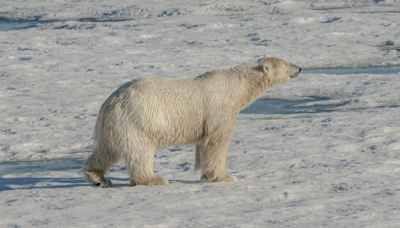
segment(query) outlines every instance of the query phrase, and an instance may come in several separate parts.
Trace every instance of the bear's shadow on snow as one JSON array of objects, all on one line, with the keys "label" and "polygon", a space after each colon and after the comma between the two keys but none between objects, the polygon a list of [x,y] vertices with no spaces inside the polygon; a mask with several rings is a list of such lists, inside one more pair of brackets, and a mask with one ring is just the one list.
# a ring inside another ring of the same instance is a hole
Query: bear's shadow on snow
[{"label": "bear's shadow on snow", "polygon": [[172,184],[197,184],[206,183],[210,183],[209,181],[201,180],[192,181],[176,180],[169,180],[169,183]]},{"label": "bear's shadow on snow", "polygon": [[[0,191],[14,190],[23,189],[45,189],[70,188],[83,186],[90,187],[98,188],[98,186],[88,183],[85,179],[80,177],[76,178],[40,178],[32,177],[10,178],[6,178],[0,177]],[[129,187],[129,178],[112,178],[111,176],[110,180],[113,181],[113,188],[125,187]],[[208,181],[198,180],[194,181],[180,180],[169,180],[170,184],[195,184],[208,183]]]},{"label": "bear's shadow on snow", "polygon": [[[93,187],[98,187],[91,184],[86,181],[83,177],[75,178],[38,178],[32,177],[10,178],[6,178],[0,177],[0,191],[10,190],[25,189],[39,189],[62,188],[70,188],[82,186]],[[129,184],[129,179],[119,178],[109,178],[113,181],[127,181]],[[126,186],[126,184],[115,184],[114,187],[119,187]]]},{"label": "bear's shadow on snow", "polygon": [[[130,183],[129,178],[124,179],[122,178],[112,178],[106,177],[111,180],[113,184],[112,188],[128,187],[132,187],[134,188],[136,186],[130,186]],[[174,180],[168,179],[169,183],[169,185],[177,185],[175,184],[182,185],[199,184],[206,183],[211,183],[211,182],[204,180],[196,180],[192,181],[188,180]],[[86,182],[88,186],[97,187],[95,188],[99,187],[97,185],[93,185],[89,183]],[[146,187],[148,186],[140,185],[136,185],[139,186]],[[119,182],[116,183],[117,179]],[[166,186],[168,186],[167,184]],[[124,183],[121,183],[122,182]]]}]

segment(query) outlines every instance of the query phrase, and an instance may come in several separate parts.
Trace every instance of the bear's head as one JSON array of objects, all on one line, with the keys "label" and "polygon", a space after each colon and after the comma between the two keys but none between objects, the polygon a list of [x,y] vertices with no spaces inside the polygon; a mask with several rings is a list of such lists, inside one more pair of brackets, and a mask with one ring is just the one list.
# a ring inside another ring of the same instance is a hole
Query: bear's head
[{"label": "bear's head", "polygon": [[260,65],[262,65],[262,69],[267,76],[269,80],[270,80],[276,85],[284,83],[289,81],[295,78],[297,78],[301,70],[301,68],[282,59],[277,58],[273,57],[267,57],[269,58],[264,58],[259,60]]}]

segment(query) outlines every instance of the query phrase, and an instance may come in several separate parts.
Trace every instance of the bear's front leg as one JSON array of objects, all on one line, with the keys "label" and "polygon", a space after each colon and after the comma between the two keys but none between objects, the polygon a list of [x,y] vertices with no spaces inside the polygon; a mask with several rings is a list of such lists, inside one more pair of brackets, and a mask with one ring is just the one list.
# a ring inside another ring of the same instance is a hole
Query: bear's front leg
[{"label": "bear's front leg", "polygon": [[226,174],[226,160],[230,142],[233,135],[233,126],[232,129],[224,132],[218,131],[212,133],[207,135],[204,140],[203,145],[197,146],[196,155],[196,168],[200,168],[202,172],[201,179],[210,181],[215,182],[236,182],[236,177]]}]

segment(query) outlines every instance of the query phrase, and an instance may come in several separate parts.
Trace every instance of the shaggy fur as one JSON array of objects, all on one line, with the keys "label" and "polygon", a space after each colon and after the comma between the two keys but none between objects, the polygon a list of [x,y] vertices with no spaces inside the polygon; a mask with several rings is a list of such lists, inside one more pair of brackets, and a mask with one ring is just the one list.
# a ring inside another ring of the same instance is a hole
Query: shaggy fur
[{"label": "shaggy fur", "polygon": [[300,68],[281,59],[275,58],[266,58],[250,62],[232,68],[212,71],[194,78],[186,78],[142,77],[126,83],[113,93],[104,103],[99,112],[94,133],[94,152],[88,159],[83,169],[83,173],[88,181],[102,187],[112,187],[112,182],[103,176],[111,166],[122,158],[125,162],[130,173],[130,185],[163,185],[168,184],[168,180],[156,176],[153,171],[153,162],[156,149],[170,145],[196,144],[195,170],[201,170],[201,179],[218,182],[232,182],[236,181],[235,177],[226,174],[226,161],[229,145],[233,135],[236,118],[240,111],[258,98],[267,90],[297,77],[300,72]]}]

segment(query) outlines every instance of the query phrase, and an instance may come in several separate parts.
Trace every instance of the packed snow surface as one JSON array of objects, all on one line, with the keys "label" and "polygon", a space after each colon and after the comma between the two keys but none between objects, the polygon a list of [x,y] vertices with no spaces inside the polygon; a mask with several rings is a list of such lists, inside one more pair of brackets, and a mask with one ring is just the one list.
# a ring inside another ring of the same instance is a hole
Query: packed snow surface
[{"label": "packed snow surface", "polygon": [[[400,0],[308,0],[188,1],[101,0],[95,1],[29,0],[1,0],[0,8],[0,227],[310,227],[399,227],[400,221],[400,69]],[[269,56],[282,58],[303,68],[299,78],[266,92],[261,99],[239,114],[227,159],[227,171],[239,180],[235,183],[213,183],[199,181],[200,173],[193,173],[195,147],[190,145],[162,148],[157,151],[154,166],[156,174],[171,181],[171,185],[150,187],[141,186],[129,187],[129,176],[122,162],[113,166],[107,176],[116,184],[113,188],[101,189],[86,183],[80,171],[84,161],[92,151],[92,133],[99,108],[106,98],[121,85],[132,79],[148,75],[171,77],[194,77],[213,69],[233,67],[247,61]],[[329,73],[328,68],[351,68],[391,67],[394,71],[385,73],[375,70],[358,73]]]}]

